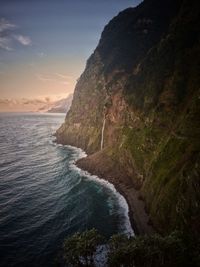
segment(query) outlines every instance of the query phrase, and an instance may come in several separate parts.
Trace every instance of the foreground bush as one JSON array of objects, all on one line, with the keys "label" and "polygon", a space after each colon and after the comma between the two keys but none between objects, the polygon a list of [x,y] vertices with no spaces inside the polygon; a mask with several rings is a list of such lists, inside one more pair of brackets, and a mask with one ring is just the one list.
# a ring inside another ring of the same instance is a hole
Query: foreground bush
[{"label": "foreground bush", "polygon": [[99,245],[100,246],[101,245],[103,241],[103,237],[102,236],[98,234],[97,230],[93,229],[92,230],[86,231],[82,233],[77,233],[70,237],[64,241],[64,257],[66,261],[69,265],[76,266],[95,266],[94,263],[94,256]]},{"label": "foreground bush", "polygon": [[[165,237],[163,237],[157,234],[149,236],[143,236],[131,237],[129,238],[123,235],[113,235],[107,243],[108,252],[107,254],[106,265],[110,267],[200,267],[200,241],[183,236],[183,234],[179,232],[174,232]],[[95,266],[95,256],[98,248],[104,239],[98,233],[94,228],[81,234],[77,233],[64,241],[64,255],[67,265],[74,266],[86,266],[91,267]]]}]

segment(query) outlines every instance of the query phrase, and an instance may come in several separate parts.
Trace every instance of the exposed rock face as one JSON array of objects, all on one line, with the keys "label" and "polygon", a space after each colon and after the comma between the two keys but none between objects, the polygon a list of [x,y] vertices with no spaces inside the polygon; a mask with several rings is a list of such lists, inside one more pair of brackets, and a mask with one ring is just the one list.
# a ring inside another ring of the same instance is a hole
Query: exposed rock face
[{"label": "exposed rock face", "polygon": [[[136,8],[131,8],[122,12],[105,27],[99,44],[95,51],[88,61],[84,72],[77,83],[71,108],[67,115],[64,123],[57,132],[57,140],[62,143],[81,147],[90,154],[98,153],[98,159],[95,164],[101,166],[100,162],[108,156],[112,162],[111,167],[118,166],[121,182],[128,183],[137,188],[144,199],[152,221],[157,230],[163,232],[169,232],[174,229],[191,229],[199,234],[200,226],[200,88],[200,3],[196,0],[187,1],[181,0],[146,0]],[[101,143],[102,129],[104,118],[106,118],[103,149],[101,152]]]}]

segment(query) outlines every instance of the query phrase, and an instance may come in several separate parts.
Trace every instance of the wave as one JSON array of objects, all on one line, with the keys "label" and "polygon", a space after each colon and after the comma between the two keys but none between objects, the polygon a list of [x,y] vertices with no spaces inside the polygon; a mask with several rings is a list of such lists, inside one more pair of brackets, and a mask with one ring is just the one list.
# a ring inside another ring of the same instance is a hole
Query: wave
[{"label": "wave", "polygon": [[[127,202],[125,198],[118,192],[113,184],[104,179],[98,177],[98,176],[90,174],[90,173],[79,168],[76,164],[77,160],[78,160],[87,156],[86,152],[79,148],[68,145],[62,145],[71,151],[73,155],[73,159],[69,162],[69,166],[71,170],[75,171],[80,174],[80,175],[85,177],[89,180],[93,181],[101,185],[102,186],[107,188],[113,193],[117,200],[118,204],[120,208],[120,211],[123,216],[124,217],[123,222],[122,232],[128,236],[134,236],[134,232],[130,222],[129,213],[129,207]],[[59,143],[58,146],[62,146]]]}]

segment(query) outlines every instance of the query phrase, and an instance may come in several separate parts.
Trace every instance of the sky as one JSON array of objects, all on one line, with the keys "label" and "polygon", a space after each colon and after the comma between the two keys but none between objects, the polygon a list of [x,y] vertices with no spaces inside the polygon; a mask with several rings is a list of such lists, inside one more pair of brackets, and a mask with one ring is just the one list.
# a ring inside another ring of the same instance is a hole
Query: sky
[{"label": "sky", "polygon": [[13,99],[50,99],[54,100],[62,98],[73,92],[77,80],[85,68],[86,61],[97,45],[104,27],[109,21],[122,10],[126,8],[136,6],[142,0],[33,0],[0,0],[0,99],[8,100]]}]

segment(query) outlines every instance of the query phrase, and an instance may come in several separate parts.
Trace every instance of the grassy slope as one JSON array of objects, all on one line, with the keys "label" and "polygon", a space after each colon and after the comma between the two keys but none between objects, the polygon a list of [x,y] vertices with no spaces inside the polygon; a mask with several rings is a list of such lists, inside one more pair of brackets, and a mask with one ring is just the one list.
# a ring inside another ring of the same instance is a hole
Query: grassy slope
[{"label": "grassy slope", "polygon": [[[200,168],[199,163],[200,139],[200,93],[199,89],[200,79],[199,75],[200,71],[200,49],[198,37],[199,35],[199,3],[193,0],[188,7],[186,3],[182,8],[178,16],[171,26],[168,34],[161,40],[157,46],[153,48],[144,60],[142,64],[140,73],[129,81],[127,98],[131,106],[136,106],[143,111],[142,116],[144,121],[146,120],[139,130],[128,130],[126,147],[130,149],[137,166],[145,176],[145,180],[142,186],[142,191],[153,222],[162,231],[169,231],[175,228],[186,228],[190,225],[197,233],[199,229],[200,207]],[[130,89],[130,87],[138,88],[136,91]]]}]

